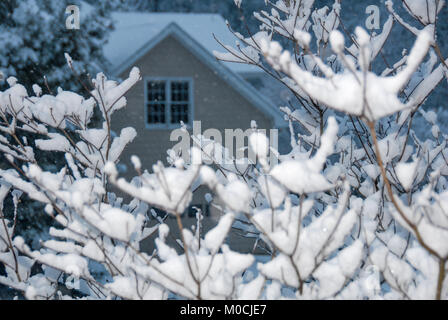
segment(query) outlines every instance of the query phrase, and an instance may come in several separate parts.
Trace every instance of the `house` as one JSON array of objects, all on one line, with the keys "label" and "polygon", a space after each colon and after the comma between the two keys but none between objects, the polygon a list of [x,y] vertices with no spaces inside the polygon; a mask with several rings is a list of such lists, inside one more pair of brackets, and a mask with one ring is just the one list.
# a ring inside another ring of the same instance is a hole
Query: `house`
[{"label": "house", "polygon": [[[214,50],[224,51],[219,43],[214,39],[213,34],[224,43],[235,44],[235,39],[228,29],[224,20],[220,15],[212,14],[134,13],[117,13],[113,14],[115,28],[105,49],[105,55],[111,64],[110,76],[125,79],[134,65],[140,69],[143,79],[126,95],[128,103],[127,107],[115,113],[112,120],[113,130],[119,132],[123,127],[133,126],[137,132],[137,138],[125,149],[121,163],[128,170],[123,170],[122,175],[129,179],[136,175],[130,162],[131,155],[138,155],[144,167],[149,171],[158,160],[166,161],[167,149],[172,148],[176,142],[170,140],[171,131],[179,127],[182,120],[190,130],[195,120],[201,121],[201,129],[214,128],[222,132],[226,129],[250,129],[251,121],[255,120],[259,128],[278,128],[285,125],[282,114],[272,102],[258,91],[250,83],[256,84],[261,74],[255,66],[217,61],[213,54]],[[202,209],[205,214],[213,217],[220,215],[205,203],[204,196],[207,190],[198,190],[193,200],[193,205]],[[194,223],[194,211],[190,209],[190,214],[185,213],[186,225]],[[205,230],[212,226],[217,219],[208,219],[204,222]],[[248,243],[247,249],[254,245]]]}]

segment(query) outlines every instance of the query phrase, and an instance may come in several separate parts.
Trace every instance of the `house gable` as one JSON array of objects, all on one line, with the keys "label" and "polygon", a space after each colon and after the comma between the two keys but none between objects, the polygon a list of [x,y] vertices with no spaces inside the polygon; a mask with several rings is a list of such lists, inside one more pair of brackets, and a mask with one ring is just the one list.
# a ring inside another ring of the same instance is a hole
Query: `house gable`
[{"label": "house gable", "polygon": [[114,68],[112,74],[126,77],[125,71],[128,70],[140,60],[150,53],[152,49],[158,45],[162,41],[168,37],[172,37],[180,43],[203,63],[211,69],[223,80],[255,107],[273,119],[273,125],[278,128],[287,126],[283,119],[283,115],[273,103],[261,94],[239,75],[233,72],[220,62],[199,43],[185,32],[175,23],[171,23],[170,25],[149,41],[140,49],[136,52],[123,64]]},{"label": "house gable", "polygon": [[[194,120],[200,120],[202,125],[202,133],[209,128],[215,128],[219,130],[240,128],[244,131],[250,127],[250,121],[255,120],[261,129],[271,129],[275,124],[274,118],[265,110],[254,105],[247,95],[240,93],[239,86],[250,85],[231,71],[221,72],[220,64],[212,55],[205,52],[208,56],[207,60],[185,43],[185,39],[180,36],[186,34],[181,31],[166,33],[153,42],[128,61],[127,65],[117,76],[125,79],[133,65],[140,68],[143,79],[166,78],[191,78],[194,95]],[[120,175],[129,180],[136,175],[130,162],[130,156],[135,154],[140,157],[144,169],[151,171],[153,165],[159,160],[165,161],[167,149],[172,147],[178,142],[170,142],[171,129],[147,129],[145,125],[145,85],[144,80],[130,90],[126,97],[128,101],[128,106],[116,112],[113,116],[112,122],[114,131],[119,132],[123,127],[133,126],[137,132],[137,137],[125,150],[121,158],[121,163],[127,165],[127,173]],[[253,240],[244,240],[231,234],[228,241],[231,248],[249,252],[254,245]],[[220,213],[211,207],[210,212],[211,217],[203,220],[204,233],[216,224],[216,220]],[[204,204],[205,193],[211,192],[204,186],[195,191],[191,205]],[[154,242],[152,237],[141,243],[141,248],[147,252],[152,252]],[[194,218],[185,217],[183,222],[186,229],[197,222]],[[174,237],[178,237],[175,220],[167,220],[167,224],[171,227]],[[237,82],[228,81],[229,77],[237,78]],[[251,87],[255,95],[261,95]],[[175,26],[171,30],[179,29]]]}]

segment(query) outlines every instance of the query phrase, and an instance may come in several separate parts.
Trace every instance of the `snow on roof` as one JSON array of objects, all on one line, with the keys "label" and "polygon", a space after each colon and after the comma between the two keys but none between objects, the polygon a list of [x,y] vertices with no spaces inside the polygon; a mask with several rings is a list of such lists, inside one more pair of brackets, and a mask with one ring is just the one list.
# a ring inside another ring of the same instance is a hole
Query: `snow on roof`
[{"label": "snow on roof", "polygon": [[95,13],[95,7],[88,3],[84,1],[80,1],[81,11],[83,16],[84,15],[89,16],[90,14]]},{"label": "snow on roof", "polygon": [[[234,44],[236,39],[228,29],[224,20],[219,14],[161,13],[113,12],[112,17],[115,23],[115,30],[111,32],[108,43],[104,48],[105,57],[110,61],[114,69],[124,64],[137,52],[167,27],[174,22],[195,40],[205,49],[211,53],[215,50],[220,51],[225,51],[219,43],[213,37],[213,33],[223,44]],[[246,73],[259,72],[259,69],[253,66],[237,63],[222,62],[233,72],[242,73]]]}]

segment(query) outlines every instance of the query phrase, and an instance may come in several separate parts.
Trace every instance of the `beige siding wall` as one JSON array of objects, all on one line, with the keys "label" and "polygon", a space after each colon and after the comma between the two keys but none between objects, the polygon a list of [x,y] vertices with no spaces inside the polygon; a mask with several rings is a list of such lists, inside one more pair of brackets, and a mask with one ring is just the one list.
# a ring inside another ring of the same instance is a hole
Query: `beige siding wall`
[{"label": "beige siding wall", "polygon": [[[193,78],[194,94],[194,120],[201,120],[202,133],[208,128],[215,128],[221,130],[224,138],[224,129],[235,129],[240,128],[244,130],[250,127],[250,121],[255,120],[260,128],[272,129],[272,121],[219,77],[215,72],[205,65],[172,37],[167,37],[135,64],[140,70],[143,77],[189,77]],[[170,129],[156,130],[145,128],[144,109],[144,81],[140,81],[127,95],[128,103],[127,107],[115,113],[112,120],[114,131],[119,132],[123,127],[132,126],[137,130],[137,137],[126,149],[121,158],[121,163],[127,164],[128,172],[125,176],[129,178],[135,175],[129,160],[130,156],[134,154],[138,155],[141,159],[143,167],[151,171],[152,165],[159,160],[166,162],[166,150],[174,146],[177,142],[170,142]],[[203,195],[207,190],[203,190],[194,196],[193,204],[203,202]],[[128,77],[129,69],[119,76],[123,78]],[[252,241],[246,245],[246,252],[252,245]],[[210,221],[206,224],[210,226],[214,223]],[[189,224],[194,221],[184,221]]]},{"label": "beige siding wall", "polygon": [[[256,120],[260,128],[272,128],[270,119],[266,116],[216,75],[214,71],[210,69],[172,37],[168,37],[160,43],[135,64],[140,70],[143,77],[192,77],[194,84],[194,120],[202,121],[202,132],[208,128],[216,128],[222,130],[226,128],[240,128],[244,130],[250,127],[250,120]],[[129,166],[129,157],[133,154],[139,155],[144,165],[149,168],[158,160],[165,161],[167,149],[176,143],[169,141],[171,131],[167,129],[161,130],[150,130],[145,128],[144,109],[144,81],[140,81],[127,95],[128,103],[127,107],[115,113],[112,120],[114,130],[118,133],[123,127],[132,126],[136,129],[138,134],[133,143],[129,145],[122,157],[122,161]],[[129,69],[119,76],[123,78],[128,77]]]}]

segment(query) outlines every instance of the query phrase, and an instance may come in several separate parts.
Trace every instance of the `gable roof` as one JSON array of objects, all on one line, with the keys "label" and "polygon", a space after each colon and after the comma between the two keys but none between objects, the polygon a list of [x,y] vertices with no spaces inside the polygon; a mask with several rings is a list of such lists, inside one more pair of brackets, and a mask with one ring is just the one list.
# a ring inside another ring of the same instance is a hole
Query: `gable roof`
[{"label": "gable roof", "polygon": [[[138,13],[113,13],[114,20],[119,17],[122,24],[116,25],[116,30],[112,32],[104,52],[106,57],[113,65],[112,73],[117,76],[133,65],[166,37],[172,36],[210,68],[214,70],[216,74],[249,101],[258,109],[273,119],[274,125],[278,128],[287,126],[282,113],[272,101],[264,96],[239,75],[239,73],[248,73],[259,72],[258,68],[248,65],[218,61],[211,52],[219,49],[220,46],[212,36],[211,32],[215,33],[217,37],[225,42],[230,43],[227,39],[233,35],[228,31],[225,22],[221,16],[214,14],[192,14]],[[214,29],[207,25],[207,22],[224,26],[222,35],[216,34]],[[168,25],[165,20],[171,21]],[[221,37],[224,33],[227,37]],[[210,32],[210,37],[206,36]],[[143,32],[137,32],[137,29]],[[176,18],[174,23],[173,18]]]},{"label": "gable roof", "polygon": [[[211,53],[215,50],[218,51],[226,51],[213,37],[213,34],[224,43],[229,44],[234,44],[236,39],[228,29],[225,20],[219,14],[187,13],[150,13],[128,12],[113,12],[112,17],[115,29],[111,33],[109,37],[109,41],[104,48],[105,56],[114,67],[118,68],[127,62],[135,52],[139,51],[148,42],[156,36],[172,23],[175,23],[201,45],[203,48]],[[224,62],[227,67],[234,72],[241,73],[261,72],[258,68],[247,64]]]}]

